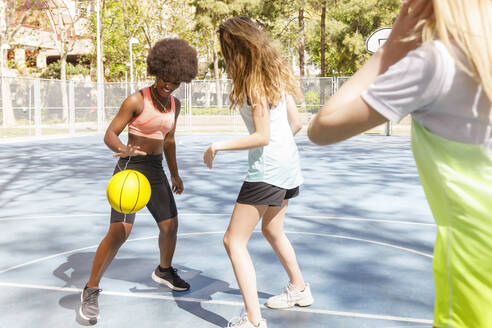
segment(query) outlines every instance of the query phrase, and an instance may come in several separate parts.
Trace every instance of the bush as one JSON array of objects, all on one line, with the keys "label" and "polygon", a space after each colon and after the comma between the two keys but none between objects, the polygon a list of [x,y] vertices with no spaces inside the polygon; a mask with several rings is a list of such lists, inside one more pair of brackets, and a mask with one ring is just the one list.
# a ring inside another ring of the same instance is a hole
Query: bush
[{"label": "bush", "polygon": [[234,112],[230,110],[229,107],[225,107],[221,108],[192,108],[192,115],[230,115]]},{"label": "bush", "polygon": [[320,95],[317,91],[311,90],[307,92],[306,92],[304,96],[305,98],[305,103],[308,105],[319,105],[320,103]]},{"label": "bush", "polygon": [[[41,72],[40,78],[53,79],[61,79],[61,68],[60,61],[56,61],[48,65],[42,73]],[[67,79],[69,79],[75,75],[90,75],[90,69],[85,66],[80,64],[74,65],[70,63],[67,63]]]}]

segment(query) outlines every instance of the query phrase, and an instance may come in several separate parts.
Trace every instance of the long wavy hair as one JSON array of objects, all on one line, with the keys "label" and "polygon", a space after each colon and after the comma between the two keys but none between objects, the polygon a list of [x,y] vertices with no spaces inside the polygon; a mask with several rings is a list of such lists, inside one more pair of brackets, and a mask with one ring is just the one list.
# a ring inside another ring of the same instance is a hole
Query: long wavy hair
[{"label": "long wavy hair", "polygon": [[294,95],[298,100],[302,98],[302,94],[292,71],[273,46],[269,35],[263,31],[250,19],[246,17],[234,17],[221,23],[218,30],[221,49],[225,61],[228,74],[232,79],[232,87],[229,97],[232,108],[240,109],[244,102],[246,96],[252,107],[262,104],[277,104],[280,100],[283,92]]},{"label": "long wavy hair", "polygon": [[[426,21],[422,32],[423,42],[430,41],[437,39],[441,40],[446,46],[457,62],[460,68],[480,83],[489,100],[492,101],[492,0],[433,0],[434,13],[434,17]],[[452,45],[457,46],[467,59],[468,63],[464,63],[459,60],[454,51]]]}]

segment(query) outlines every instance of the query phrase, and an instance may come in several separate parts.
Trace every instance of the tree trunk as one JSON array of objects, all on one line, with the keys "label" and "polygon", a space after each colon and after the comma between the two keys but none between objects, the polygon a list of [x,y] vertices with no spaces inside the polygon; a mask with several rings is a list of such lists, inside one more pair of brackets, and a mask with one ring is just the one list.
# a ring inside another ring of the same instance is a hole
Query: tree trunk
[{"label": "tree trunk", "polygon": [[68,122],[68,104],[67,83],[67,76],[66,72],[67,60],[67,53],[64,53],[60,58],[60,71],[61,79],[60,83],[62,99],[62,116],[63,122]]},{"label": "tree trunk", "polygon": [[67,53],[63,53],[60,57],[60,78],[62,81],[66,81],[67,79],[67,58],[68,54]]},{"label": "tree trunk", "polygon": [[305,67],[305,57],[304,59],[305,43],[304,22],[304,8],[300,6],[299,10],[299,14],[298,18],[299,22],[299,48],[298,46],[299,54],[299,67],[300,75],[302,78],[305,74],[304,65]]},{"label": "tree trunk", "polygon": [[[99,22],[100,28],[100,43],[99,47],[100,57],[98,64],[100,68],[98,72],[97,82],[97,113],[98,127],[98,131],[102,131],[104,125],[105,119],[105,104],[104,81],[104,62],[103,64],[104,50],[103,43],[105,15],[105,0],[97,0],[97,1],[102,1],[102,4],[99,2],[100,8]],[[127,87],[125,84],[125,91]],[[125,69],[126,72],[126,66]]]},{"label": "tree trunk", "polygon": [[100,39],[101,43],[100,46],[100,50],[101,56],[99,64],[101,68],[102,75],[101,79],[103,80],[100,82],[104,82],[104,64],[103,59],[104,55],[103,46],[104,26],[105,18],[104,14],[105,10],[105,0],[97,0],[102,2],[101,6],[100,7]]},{"label": "tree trunk", "polygon": [[[208,79],[203,82],[203,86],[205,90],[205,107],[209,108],[210,106],[210,102],[211,90],[210,92],[211,86],[211,81],[209,81]],[[211,61],[210,60],[212,57],[211,53],[209,48],[207,51],[207,63]],[[207,68],[207,72],[208,74],[208,70]]]},{"label": "tree trunk", "polygon": [[326,70],[325,53],[326,47],[325,49],[326,43],[326,6],[322,6],[321,19],[321,37],[320,42],[321,50],[320,48],[321,62],[321,77],[325,77],[326,75]]},{"label": "tree trunk", "polygon": [[326,36],[326,5],[323,5],[321,11],[321,28],[320,49],[321,63],[320,96],[320,105],[324,104],[325,100],[325,92],[326,82],[324,78],[326,75],[326,64],[325,60],[326,60],[325,56]]}]

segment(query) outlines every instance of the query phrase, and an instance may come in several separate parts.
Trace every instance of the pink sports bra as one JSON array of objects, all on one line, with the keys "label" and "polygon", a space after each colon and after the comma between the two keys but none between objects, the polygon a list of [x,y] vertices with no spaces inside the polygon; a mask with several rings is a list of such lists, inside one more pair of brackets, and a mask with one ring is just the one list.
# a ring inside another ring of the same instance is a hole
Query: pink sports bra
[{"label": "pink sports bra", "polygon": [[137,117],[133,119],[128,126],[128,132],[132,134],[149,138],[163,140],[167,133],[174,127],[175,119],[175,102],[174,97],[170,94],[171,110],[167,112],[160,112],[154,105],[150,93],[150,87],[142,89],[144,101],[144,107],[141,113]]}]

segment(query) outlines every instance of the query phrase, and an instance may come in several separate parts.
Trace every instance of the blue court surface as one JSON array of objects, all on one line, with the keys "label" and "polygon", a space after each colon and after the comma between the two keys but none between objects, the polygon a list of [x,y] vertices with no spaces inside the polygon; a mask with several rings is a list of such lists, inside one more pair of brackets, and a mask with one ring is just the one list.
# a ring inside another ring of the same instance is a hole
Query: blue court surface
[{"label": "blue court surface", "polygon": [[[158,262],[157,226],[147,210],[139,211],[132,233],[101,281],[102,294],[99,299],[101,317],[97,323],[86,322],[77,316],[81,290],[88,279],[95,250],[109,227],[109,209],[104,192],[116,161],[100,136],[92,136],[0,144],[0,328],[35,327],[61,328],[86,326],[113,327],[222,327],[243,311],[242,299],[221,240],[247,168],[247,151],[218,153],[213,170],[208,170],[202,162],[203,152],[211,141],[236,137],[228,134],[177,134],[177,160],[185,188],[184,194],[176,196],[180,223],[174,263],[183,278],[191,283],[191,290],[183,293],[173,292],[152,282],[151,274]],[[385,327],[431,327],[434,296],[432,269],[432,252],[436,229],[422,189],[411,153],[409,136],[363,135],[332,146],[317,147],[302,135],[295,138],[299,147],[305,180],[299,196],[291,201],[286,218],[285,229],[294,247],[306,281],[310,283],[315,302],[311,307],[288,310],[261,309],[269,327]],[[289,280],[261,232],[255,232],[248,245],[256,268],[260,300],[263,304],[268,297],[281,292]]]}]

